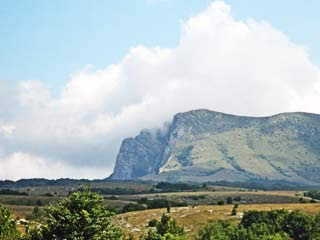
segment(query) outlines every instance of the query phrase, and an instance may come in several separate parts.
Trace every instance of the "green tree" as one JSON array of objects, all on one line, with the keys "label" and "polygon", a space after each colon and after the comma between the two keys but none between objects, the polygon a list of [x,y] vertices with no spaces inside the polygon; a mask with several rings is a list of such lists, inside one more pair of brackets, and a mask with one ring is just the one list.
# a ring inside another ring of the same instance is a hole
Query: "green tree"
[{"label": "green tree", "polygon": [[234,206],[231,213],[232,216],[236,216],[237,214],[237,208]]},{"label": "green tree", "polygon": [[308,216],[296,211],[289,213],[285,221],[285,223],[283,227],[283,230],[289,234],[289,236],[296,240],[313,240],[315,236],[314,235],[312,227],[312,222],[313,220],[311,216]]},{"label": "green tree", "polygon": [[228,197],[226,200],[226,203],[229,204],[233,204],[233,198],[232,197]]},{"label": "green tree", "polygon": [[84,191],[71,194],[71,195],[55,205],[51,205],[44,208],[43,212],[41,225],[36,228],[28,229],[26,237],[27,240],[38,240],[42,239],[49,240],[62,240],[66,239],[85,240],[119,240],[124,239],[124,234],[120,229],[112,225],[111,220],[112,214],[103,206],[103,198],[96,193],[90,192],[87,188]]},{"label": "green tree", "polygon": [[3,240],[15,240],[20,239],[20,234],[16,229],[16,221],[12,218],[9,210],[5,207],[1,205],[0,206],[0,239]]},{"label": "green tree", "polygon": [[170,213],[171,210],[170,203],[168,203],[167,207],[166,210],[167,208],[167,213]]},{"label": "green tree", "polygon": [[186,240],[186,237],[184,232],[184,228],[179,226],[174,219],[171,219],[171,217],[164,214],[163,213],[161,220],[159,221],[154,219],[150,221],[149,226],[153,226],[156,228],[153,228],[149,229],[147,237],[143,238],[146,240]]},{"label": "green tree", "polygon": [[236,226],[232,225],[229,223],[221,221],[217,221],[219,222],[210,222],[202,227],[199,231],[197,236],[196,239],[197,240],[229,240],[232,233],[233,232],[235,231]]},{"label": "green tree", "polygon": [[245,228],[241,225],[237,226],[233,224],[226,222],[221,221],[217,222],[212,222],[207,224],[199,230],[196,240],[258,240],[256,239],[263,240],[290,240],[287,234],[283,232],[279,233],[273,233],[270,229],[266,224],[252,224],[249,228]]},{"label": "green tree", "polygon": [[35,206],[32,213],[31,219],[36,220],[34,219],[38,219],[41,215],[41,211],[39,207],[37,206]]}]

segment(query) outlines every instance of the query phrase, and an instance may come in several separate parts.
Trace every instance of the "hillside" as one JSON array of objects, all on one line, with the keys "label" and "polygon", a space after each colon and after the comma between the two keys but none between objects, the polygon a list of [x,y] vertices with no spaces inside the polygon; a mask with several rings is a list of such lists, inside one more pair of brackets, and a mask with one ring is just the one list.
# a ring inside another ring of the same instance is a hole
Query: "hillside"
[{"label": "hillside", "polygon": [[284,181],[310,185],[320,183],[320,115],[305,113],[284,113],[268,117],[246,117],[230,115],[207,110],[195,110],[188,112],[176,114],[167,130],[143,130],[137,137],[125,139],[122,143],[116,160],[116,164],[111,179],[121,180],[132,179],[145,179],[173,181],[195,181],[199,182],[212,181],[240,181],[261,180]]},{"label": "hillside", "polygon": [[[293,211],[295,210],[300,211],[309,215],[314,215],[320,211],[320,204],[255,204],[251,205],[239,205],[237,216],[231,216],[233,205],[228,205],[220,206],[214,205],[190,207],[171,208],[170,216],[177,220],[178,224],[184,226],[186,232],[188,237],[194,237],[202,225],[210,221],[227,220],[234,222],[240,222],[244,212],[253,210],[262,211],[267,211],[279,209],[284,210]],[[127,213],[116,216],[115,223],[121,227],[128,234],[132,234],[134,238],[132,239],[139,239],[139,236],[147,231],[148,222],[152,219],[161,219],[162,214],[166,214],[166,209],[152,209],[154,210],[149,210]]]}]

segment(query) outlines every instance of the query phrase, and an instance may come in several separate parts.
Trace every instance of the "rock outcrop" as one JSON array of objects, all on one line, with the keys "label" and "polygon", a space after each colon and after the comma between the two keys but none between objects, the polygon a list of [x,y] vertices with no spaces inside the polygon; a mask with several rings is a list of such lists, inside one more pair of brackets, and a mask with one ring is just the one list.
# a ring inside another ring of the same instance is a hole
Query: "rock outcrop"
[{"label": "rock outcrop", "polygon": [[136,137],[125,139],[122,144],[116,160],[116,164],[111,179],[125,180],[132,179],[145,179],[173,181],[247,181],[253,179],[278,180],[307,184],[315,184],[320,183],[320,115],[305,113],[285,113],[267,117],[242,117],[205,110],[195,110],[189,112],[176,114],[173,120],[166,131],[160,130],[156,131],[144,130]]}]

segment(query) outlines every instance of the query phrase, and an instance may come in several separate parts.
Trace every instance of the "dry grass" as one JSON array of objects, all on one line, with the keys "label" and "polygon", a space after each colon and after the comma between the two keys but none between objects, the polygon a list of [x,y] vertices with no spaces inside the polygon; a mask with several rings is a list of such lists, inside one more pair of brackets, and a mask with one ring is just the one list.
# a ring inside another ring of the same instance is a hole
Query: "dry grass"
[{"label": "dry grass", "polygon": [[[226,220],[237,222],[241,221],[239,217],[231,216],[233,205],[225,205],[223,206],[205,206],[189,207],[171,208],[171,212],[169,215],[176,219],[179,224],[184,226],[187,233],[190,237],[195,235],[201,226],[209,221]],[[122,227],[127,234],[132,234],[138,240],[139,236],[147,231],[147,224],[152,219],[161,219],[162,214],[166,213],[166,209],[156,209],[154,210],[149,210],[129,213],[118,215],[115,220],[116,224]],[[240,205],[238,209],[238,213],[251,210],[274,210],[279,209],[294,210],[298,210],[307,214],[315,214],[320,212],[320,204],[258,204],[256,205]]]},{"label": "dry grass", "polygon": [[146,194],[146,196],[163,195],[169,196],[172,195],[198,195],[207,194],[220,196],[233,195],[240,195],[244,194],[255,195],[267,195],[286,196],[296,196],[294,195],[298,192],[294,191],[250,191],[252,192],[246,191],[220,191],[212,192],[206,191],[202,191],[204,192],[176,192],[170,193],[150,194]]},{"label": "dry grass", "polygon": [[228,196],[241,196],[245,195],[258,196],[275,196],[280,197],[278,196],[287,197],[296,197],[296,195],[301,193],[298,191],[246,191],[214,191],[216,192],[208,191],[205,191],[201,192],[181,192],[163,193],[145,194],[127,195],[119,196],[123,199],[138,199],[146,197],[147,198],[159,198],[164,197],[168,198],[172,197],[189,196],[201,195],[214,196],[219,198],[220,197],[222,198]]},{"label": "dry grass", "polygon": [[32,214],[34,207],[35,206],[25,206],[21,205],[23,206],[17,205],[6,205],[6,207],[8,207],[11,211],[13,215],[19,218],[25,218],[32,215]]}]

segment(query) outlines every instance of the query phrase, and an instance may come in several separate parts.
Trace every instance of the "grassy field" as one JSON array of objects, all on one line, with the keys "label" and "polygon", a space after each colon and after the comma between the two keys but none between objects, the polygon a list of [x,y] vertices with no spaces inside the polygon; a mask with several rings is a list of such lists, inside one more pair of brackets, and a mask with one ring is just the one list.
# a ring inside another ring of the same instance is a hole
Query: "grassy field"
[{"label": "grassy field", "polygon": [[[109,195],[105,195],[105,205],[110,209],[122,209],[126,204],[135,203],[141,199],[146,198],[150,200],[161,199],[183,204],[188,206],[209,205],[216,205],[218,201],[225,200],[228,198],[239,199],[233,203],[246,204],[259,204],[272,203],[276,204],[293,203],[298,203],[300,198],[302,197],[302,192],[296,191],[250,191],[239,189],[230,191],[230,189],[221,188],[220,191],[215,190],[213,191],[185,192],[160,193],[148,194],[119,195],[113,196]],[[60,193],[52,196],[51,197],[43,196],[48,189],[46,188],[41,188],[32,190],[33,194],[26,196],[0,195],[0,203],[9,206],[18,217],[29,218],[35,206],[43,206],[60,200],[70,188],[65,188],[64,193],[62,188],[59,187],[50,189]],[[143,190],[147,188],[148,186],[137,184],[135,189]],[[115,185],[111,187],[119,187],[119,185]],[[99,187],[103,187],[100,184]],[[129,187],[126,184],[125,187]],[[36,191],[39,194],[35,194]]]},{"label": "grassy field", "polygon": [[62,197],[66,196],[71,192],[77,191],[80,188],[87,186],[90,188],[109,189],[128,189],[133,190],[139,192],[145,191],[149,191],[152,187],[152,184],[143,183],[137,182],[98,182],[96,183],[82,184],[63,186],[47,186],[29,187],[25,187],[17,189],[15,189],[21,192],[24,192],[31,196],[44,196],[47,194],[49,194],[56,197]]},{"label": "grassy field", "polygon": [[234,199],[242,199],[238,202],[243,204],[247,204],[280,203],[298,203],[303,193],[296,191],[256,191],[252,192],[248,191],[213,191],[215,192],[207,191],[202,192],[180,192],[168,193],[148,194],[144,194],[128,195],[118,196],[118,200],[131,201],[137,201],[142,198],[155,199],[163,199],[176,202],[185,203],[188,205],[212,205],[217,204],[218,201],[222,200],[226,201],[227,198],[230,197]]},{"label": "grassy field", "polygon": [[[285,209],[290,211],[294,210],[298,210],[307,214],[316,214],[320,212],[320,203],[314,204],[256,204],[240,205],[238,209],[238,216],[231,216],[233,205],[213,206],[203,206],[189,207],[171,208],[169,215],[176,219],[179,224],[184,226],[187,234],[191,237],[195,235],[201,226],[209,221],[228,220],[236,222],[240,222],[241,218],[241,213],[251,210],[268,210]],[[131,234],[138,240],[140,235],[147,232],[147,224],[152,219],[160,219],[163,213],[167,213],[167,209],[156,209],[152,210],[149,210],[127,213],[116,216],[114,222],[122,228],[127,234]]]}]

